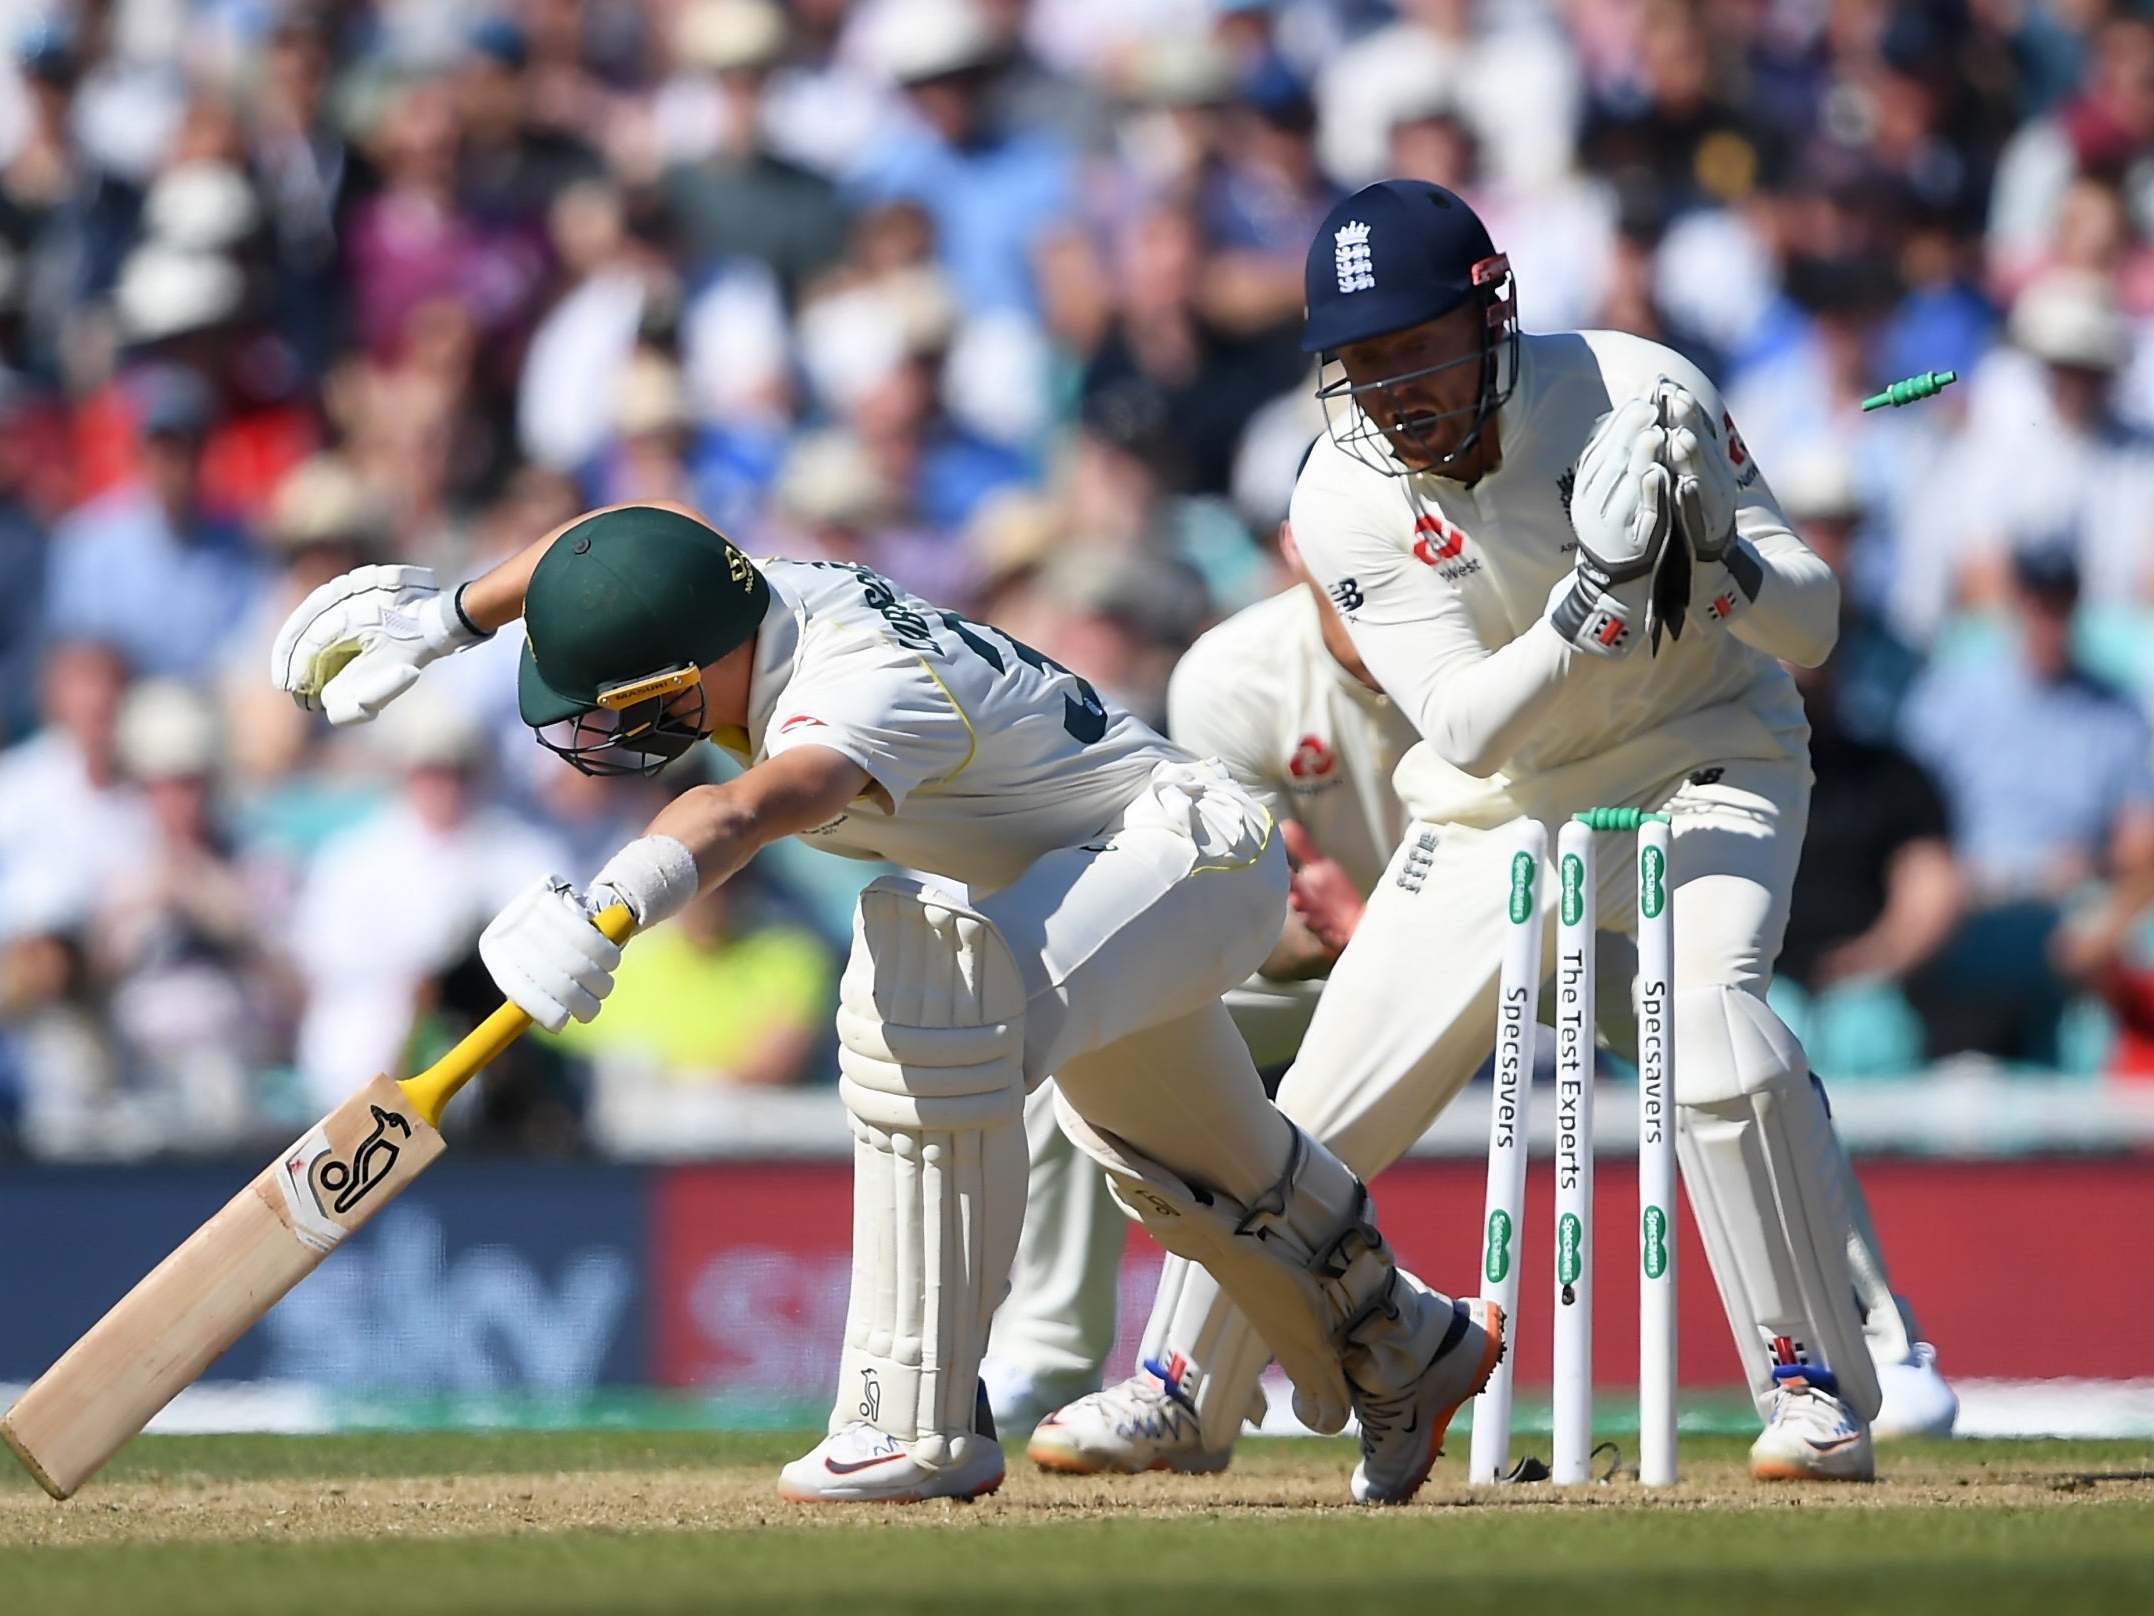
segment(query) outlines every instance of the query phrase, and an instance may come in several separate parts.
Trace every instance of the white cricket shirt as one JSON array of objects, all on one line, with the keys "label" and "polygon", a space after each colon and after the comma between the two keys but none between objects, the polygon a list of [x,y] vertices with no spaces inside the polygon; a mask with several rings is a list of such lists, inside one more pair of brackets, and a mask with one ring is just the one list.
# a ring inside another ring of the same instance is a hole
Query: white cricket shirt
[{"label": "white cricket shirt", "polygon": [[[1413,817],[1495,825],[1527,812],[1547,817],[1644,793],[1692,769],[1734,759],[1803,759],[1809,734],[1800,699],[1779,659],[1821,661],[1837,632],[1838,587],[1828,568],[1795,538],[1708,380],[1674,351],[1626,334],[1593,332],[1523,336],[1516,387],[1500,413],[1501,466],[1471,488],[1430,475],[1386,476],[1326,438],[1319,441],[1295,489],[1290,520],[1306,565],[1340,611],[1367,666],[1424,737],[1396,775],[1399,793]],[[1764,584],[1749,610],[1725,626],[1692,618],[1678,639],[1613,660],[1576,652],[1544,620],[1550,591],[1573,570],[1576,544],[1567,509],[1578,458],[1599,418],[1621,400],[1648,392],[1662,375],[1684,384],[1723,425],[1723,441],[1741,484],[1736,526],[1759,558]]]},{"label": "white cricket shirt", "polygon": [[1363,897],[1375,888],[1405,828],[1405,815],[1392,786],[1392,773],[1418,739],[1412,721],[1387,698],[1371,691],[1341,667],[1323,644],[1318,603],[1308,589],[1298,586],[1237,612],[1201,636],[1176,666],[1168,690],[1169,728],[1176,744],[1201,757],[1213,756],[1276,817],[1301,822],[1323,854],[1337,861]]},{"label": "white cricket shirt", "polygon": [[878,787],[830,823],[803,833],[812,845],[847,856],[883,859],[987,891],[1006,885],[1046,852],[1082,843],[1099,833],[1139,794],[1156,764],[1185,756],[1144,723],[1097,695],[1084,679],[994,629],[934,606],[864,567],[842,563],[760,559],[773,599],[758,632],[746,730],[719,731],[712,738],[747,764],[808,744],[833,749],[857,763]]}]

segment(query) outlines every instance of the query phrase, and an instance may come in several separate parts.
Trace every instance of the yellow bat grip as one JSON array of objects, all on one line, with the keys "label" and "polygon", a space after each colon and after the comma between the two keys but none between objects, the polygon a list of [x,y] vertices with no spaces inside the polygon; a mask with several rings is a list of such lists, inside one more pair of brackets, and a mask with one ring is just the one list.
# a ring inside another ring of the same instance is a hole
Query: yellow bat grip
[{"label": "yellow bat grip", "polygon": [[[469,1080],[494,1060],[532,1025],[529,1015],[513,1003],[504,1003],[428,1069],[398,1083],[415,1110],[430,1124],[438,1128],[447,1104]],[[623,944],[634,930],[634,917],[627,905],[615,904],[595,916],[593,924],[614,943]]]}]

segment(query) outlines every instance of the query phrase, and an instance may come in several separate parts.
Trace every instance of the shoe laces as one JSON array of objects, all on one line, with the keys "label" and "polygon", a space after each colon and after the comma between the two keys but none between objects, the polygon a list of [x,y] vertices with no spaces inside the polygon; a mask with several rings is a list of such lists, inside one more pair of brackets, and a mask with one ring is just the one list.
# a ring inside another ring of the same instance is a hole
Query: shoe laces
[{"label": "shoe laces", "polygon": [[1353,1406],[1361,1434],[1364,1451],[1387,1439],[1393,1430],[1411,1411],[1418,1389],[1417,1381],[1396,1392],[1382,1396],[1368,1394],[1350,1386]]}]

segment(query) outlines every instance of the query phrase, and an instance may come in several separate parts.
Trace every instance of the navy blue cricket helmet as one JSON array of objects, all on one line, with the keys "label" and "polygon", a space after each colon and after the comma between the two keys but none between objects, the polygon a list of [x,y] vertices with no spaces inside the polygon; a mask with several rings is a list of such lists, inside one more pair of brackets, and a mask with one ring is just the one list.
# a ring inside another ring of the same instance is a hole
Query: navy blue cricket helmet
[{"label": "navy blue cricket helmet", "polygon": [[[1324,401],[1334,440],[1385,472],[1442,471],[1469,452],[1515,382],[1518,328],[1509,266],[1473,209],[1452,191],[1427,182],[1394,178],[1366,186],[1332,207],[1311,245],[1305,265],[1304,350],[1324,357],[1317,396]],[[1439,366],[1353,383],[1336,363],[1340,348],[1428,323],[1471,303],[1485,311],[1479,352],[1453,362],[1479,364],[1483,377],[1476,402],[1470,409],[1417,413],[1393,390],[1451,366]],[[1410,468],[1398,457],[1393,437],[1419,438],[1443,421],[1466,413],[1473,416],[1460,442],[1425,465]],[[1388,433],[1376,423],[1378,414],[1390,424]],[[1358,405],[1333,412],[1333,403]]]}]

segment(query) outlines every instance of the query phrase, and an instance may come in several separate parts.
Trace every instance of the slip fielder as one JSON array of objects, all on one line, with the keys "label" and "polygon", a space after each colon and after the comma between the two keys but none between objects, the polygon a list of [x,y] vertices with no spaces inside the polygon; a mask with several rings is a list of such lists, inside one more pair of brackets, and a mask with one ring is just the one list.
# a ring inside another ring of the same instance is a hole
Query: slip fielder
[{"label": "slip fielder", "polygon": [[747,765],[735,780],[685,789],[581,891],[555,876],[538,882],[485,929],[480,953],[505,995],[550,1029],[597,1014],[619,955],[590,916],[615,901],[655,926],[782,835],[929,873],[874,881],[861,895],[838,1013],[843,1099],[855,1143],[853,1279],[838,1393],[827,1437],[780,1476],[790,1499],[840,1501],[974,1497],[998,1487],[1005,1465],[976,1375],[1024,1216],[1024,1096],[1055,1073],[1057,1117],[1163,1247],[1202,1263],[1287,1369],[1304,1419],[1321,1430],[1358,1418],[1362,1451],[1350,1489],[1359,1502],[1403,1501],[1425,1479],[1452,1413],[1484,1383],[1502,1348],[1500,1310],[1438,1295],[1395,1265],[1358,1178],[1270,1104],[1219,997],[1261,961],[1279,930],[1288,869],[1269,815],[1216,764],[1197,761],[1100,697],[1082,678],[986,625],[940,610],[860,566],[750,559],[688,510],[633,504],[580,517],[452,594],[421,568],[366,567],[321,587],[288,620],[272,654],[275,681],[337,722],[368,719],[438,659],[521,617],[520,709],[543,743],[587,773],[650,773],[709,736]]}]

